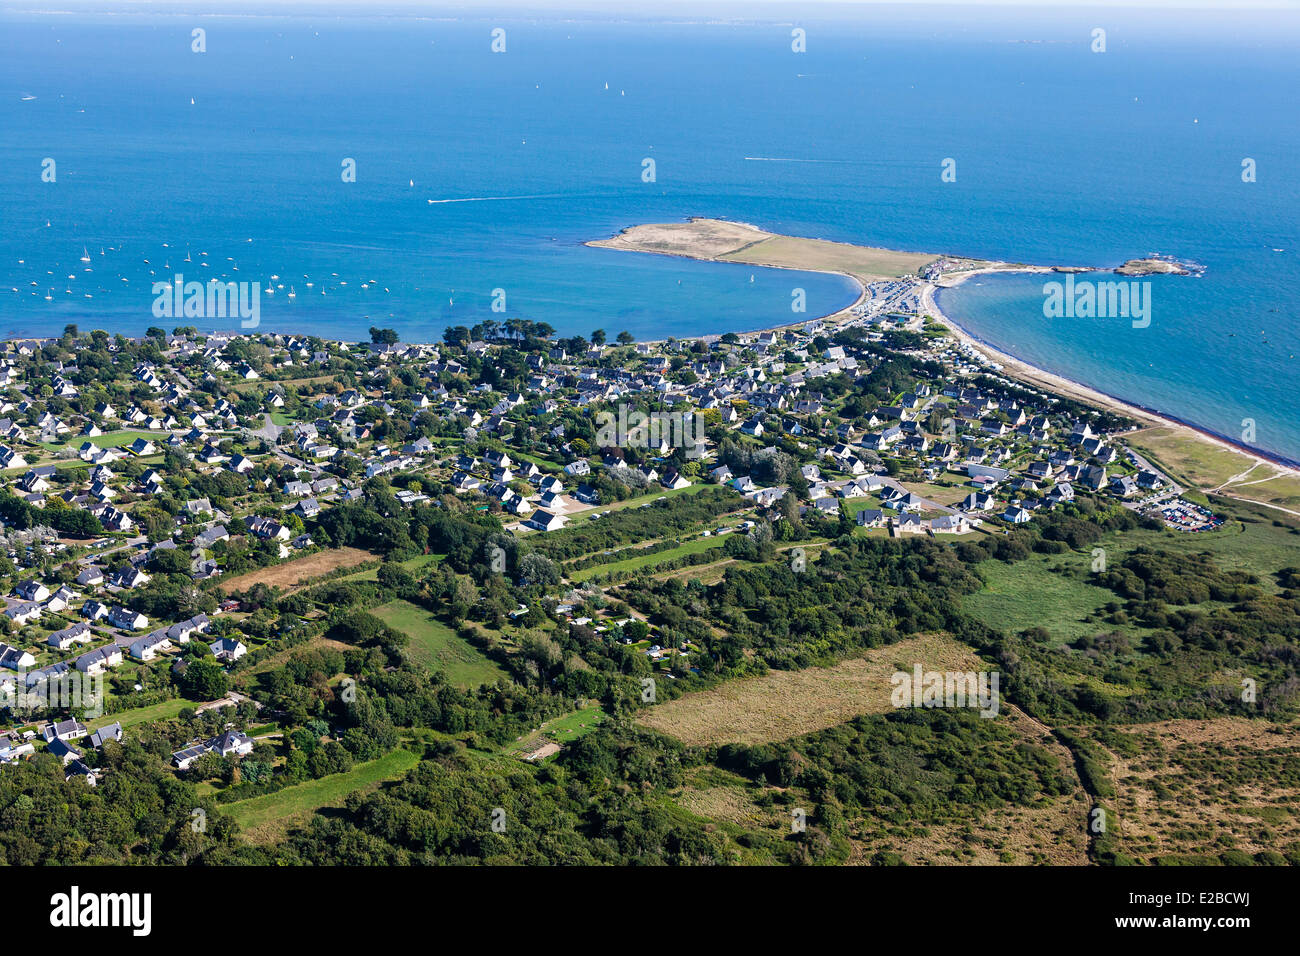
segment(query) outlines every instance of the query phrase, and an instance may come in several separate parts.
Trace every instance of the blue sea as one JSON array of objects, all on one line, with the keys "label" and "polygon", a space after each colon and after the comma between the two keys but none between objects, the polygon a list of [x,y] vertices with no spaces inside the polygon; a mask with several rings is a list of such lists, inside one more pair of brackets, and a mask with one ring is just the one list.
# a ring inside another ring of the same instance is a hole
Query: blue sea
[{"label": "blue sea", "polygon": [[[582,245],[637,223],[720,216],[796,235],[1041,264],[1108,266],[1156,251],[1205,266],[1200,278],[1152,277],[1152,323],[1139,330],[1126,320],[1044,318],[1042,276],[981,277],[942,294],[942,307],[974,334],[1037,365],[1239,440],[1250,419],[1256,446],[1300,460],[1295,390],[1300,362],[1300,295],[1294,282],[1300,238],[1298,13],[872,7],[853,12],[806,6],[802,17],[717,14],[421,16],[334,7],[255,17],[124,11],[34,14],[0,0],[0,335],[58,334],[67,323],[138,335],[150,326],[211,323],[154,319],[152,281],[222,277],[284,287],[263,298],[261,328],[365,340],[370,326],[394,327],[405,341],[436,341],[446,326],[519,316],[546,322],[564,334],[683,336],[767,327],[837,310],[856,298],[856,286],[839,277],[629,254]],[[807,292],[807,314],[791,314],[793,288]],[[193,29],[206,30],[206,53],[191,52]],[[942,160],[956,160],[956,182],[941,181]],[[806,53],[792,52],[793,28],[805,30]],[[1094,28],[1106,30],[1106,52],[1092,52]],[[1242,182],[1243,159],[1255,160],[1256,182]],[[343,160],[355,160],[356,182],[343,182]],[[55,160],[55,182],[41,181],[44,160]],[[492,52],[495,28],[504,29],[505,53]]]}]

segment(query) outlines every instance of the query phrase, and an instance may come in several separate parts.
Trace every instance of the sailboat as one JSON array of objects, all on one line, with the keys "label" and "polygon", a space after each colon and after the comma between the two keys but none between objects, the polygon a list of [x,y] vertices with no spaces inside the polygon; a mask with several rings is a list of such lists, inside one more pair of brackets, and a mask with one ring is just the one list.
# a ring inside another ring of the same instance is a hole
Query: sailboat
[{"label": "sailboat", "polygon": [[291,284],[290,290],[287,297],[291,299],[296,298],[296,292]]},{"label": "sailboat", "polygon": [[52,301],[52,289],[50,289],[44,297],[46,301]]},{"label": "sailboat", "polygon": [[88,253],[88,250],[83,245],[83,255],[79,261],[86,262],[90,262],[91,260]]},{"label": "sailboat", "polygon": [[187,255],[183,261],[188,263],[192,261],[191,255],[189,250],[187,246]]}]

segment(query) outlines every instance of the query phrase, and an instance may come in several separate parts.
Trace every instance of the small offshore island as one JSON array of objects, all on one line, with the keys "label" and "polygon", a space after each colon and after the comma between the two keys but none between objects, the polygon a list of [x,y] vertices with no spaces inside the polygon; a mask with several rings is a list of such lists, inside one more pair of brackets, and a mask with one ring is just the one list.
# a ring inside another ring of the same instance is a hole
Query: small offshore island
[{"label": "small offshore island", "polygon": [[[11,341],[0,358],[9,418],[0,421],[0,519],[9,557],[0,564],[7,622],[1,645],[0,785],[42,807],[75,795],[87,818],[110,821],[115,842],[57,839],[39,850],[0,836],[0,858],[82,863],[175,861],[165,841],[146,851],[125,810],[156,792],[177,793],[173,827],[185,834],[200,807],[213,838],[183,859],[217,864],[359,862],[350,846],[383,846],[387,811],[413,812],[454,784],[479,802],[444,836],[390,852],[394,864],[479,853],[502,787],[556,809],[573,862],[878,862],[1083,863],[1284,860],[1254,822],[1274,810],[1272,776],[1210,842],[1200,823],[1212,786],[1172,763],[1155,779],[1177,797],[1150,804],[1130,768],[1161,748],[1199,747],[1207,722],[1256,762],[1280,766],[1297,750],[1295,662],[1277,649],[1300,641],[1299,474],[1025,365],[969,339],[934,306],[933,290],[982,271],[1051,269],[776,236],[741,224],[700,222],[627,231],[610,247],[853,275],[863,290],[853,307],[782,330],[638,341],[628,331],[567,336],[520,316],[445,329],[440,343],[401,343],[396,330],[372,326],[368,343],[286,333],[151,327],[135,338],[67,325],[59,338]],[[833,755],[849,751],[891,807],[907,807],[913,777],[875,776],[884,749],[909,766],[940,760],[954,826],[918,834],[875,816],[878,798],[810,815],[810,833],[840,812],[854,827],[796,841],[778,799],[816,808],[825,779],[860,780]],[[897,675],[986,672],[994,664],[1004,689],[972,711],[898,714]],[[617,799],[621,820],[660,819],[640,850],[584,835],[607,832],[599,790]],[[649,766],[669,757],[695,775],[608,786],[627,754]],[[550,861],[556,833],[538,825],[487,858]],[[962,775],[1007,779],[997,803],[969,815]],[[1085,811],[1113,804],[1125,823],[1104,836],[1086,830]],[[1263,730],[1237,706],[1241,677],[1259,682]],[[546,763],[582,786],[574,792],[533,766]],[[780,769],[789,751],[808,766],[787,780]],[[92,701],[61,693],[85,674]],[[1300,824],[1285,847],[1300,862]]]},{"label": "small offshore island", "polygon": [[[1193,446],[1213,446],[1209,453],[1242,466],[1218,477],[1236,483],[1248,474],[1258,482],[1257,467],[1273,473],[1268,482],[1280,481],[1300,492],[1300,473],[1287,461],[1273,456],[1032,365],[973,336],[942,311],[935,298],[936,290],[955,286],[974,276],[995,273],[1065,274],[1112,273],[1131,278],[1153,275],[1200,276],[1205,267],[1156,253],[1128,260],[1113,269],[1091,266],[1050,266],[979,259],[935,253],[910,252],[773,233],[750,224],[695,216],[683,222],[628,226],[615,236],[585,242],[590,247],[811,272],[828,272],[852,278],[863,290],[858,299],[848,307],[817,320],[833,329],[892,323],[910,331],[923,331],[929,320],[957,340],[962,352],[998,374],[1160,429],[1166,429]],[[807,327],[805,319],[764,332]],[[1220,493],[1227,493],[1224,481],[1213,481]]]}]

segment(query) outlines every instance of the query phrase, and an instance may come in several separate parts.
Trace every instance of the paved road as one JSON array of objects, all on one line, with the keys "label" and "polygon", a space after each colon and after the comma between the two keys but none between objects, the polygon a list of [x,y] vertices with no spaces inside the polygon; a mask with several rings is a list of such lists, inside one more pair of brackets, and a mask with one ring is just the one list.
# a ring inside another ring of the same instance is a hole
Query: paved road
[{"label": "paved road", "polygon": [[1169,498],[1180,496],[1186,489],[1177,483],[1168,475],[1135,450],[1130,447],[1127,450],[1127,458],[1140,469],[1155,473],[1165,482],[1166,488],[1154,495],[1145,497],[1138,500],[1122,502],[1125,506],[1135,510],[1159,503]]},{"label": "paved road", "polygon": [[262,428],[257,430],[250,430],[250,435],[266,440],[269,444],[274,445],[280,435],[286,428],[275,424],[269,413],[263,413],[264,423]]},{"label": "paved road", "polygon": [[147,536],[138,536],[114,547],[97,551],[93,551],[76,559],[79,564],[86,565],[100,561],[106,556],[127,549],[133,549],[148,542]]}]

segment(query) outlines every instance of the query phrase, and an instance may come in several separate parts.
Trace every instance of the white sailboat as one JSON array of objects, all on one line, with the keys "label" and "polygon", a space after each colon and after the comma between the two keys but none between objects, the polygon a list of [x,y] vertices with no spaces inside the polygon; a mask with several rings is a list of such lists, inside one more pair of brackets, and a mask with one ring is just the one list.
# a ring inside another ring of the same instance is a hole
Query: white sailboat
[{"label": "white sailboat", "polygon": [[91,258],[89,257],[88,250],[83,245],[83,255],[79,261],[86,262],[90,262]]}]

